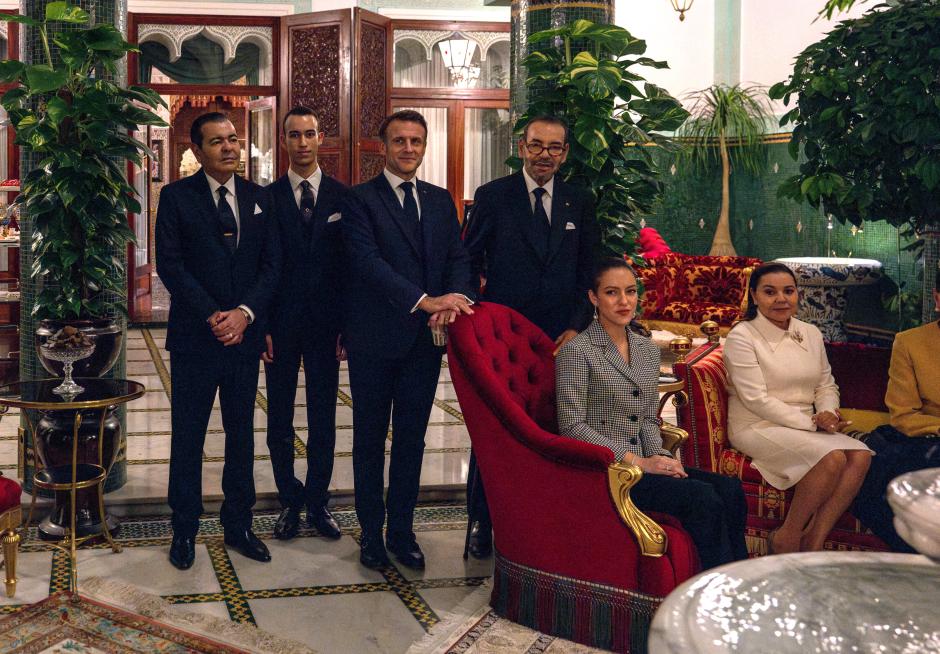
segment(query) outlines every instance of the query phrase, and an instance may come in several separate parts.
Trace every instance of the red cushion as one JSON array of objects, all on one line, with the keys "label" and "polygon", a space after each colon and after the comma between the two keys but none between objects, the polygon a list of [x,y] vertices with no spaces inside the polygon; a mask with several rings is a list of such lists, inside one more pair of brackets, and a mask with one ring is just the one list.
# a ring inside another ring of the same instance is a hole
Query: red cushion
[{"label": "red cushion", "polygon": [[0,514],[21,505],[21,486],[14,480],[4,476],[0,476]]},{"label": "red cushion", "polygon": [[640,255],[645,259],[655,258],[672,251],[657,230],[651,227],[644,227],[639,232],[636,242]]},{"label": "red cushion", "polygon": [[[887,372],[890,364],[891,348],[884,348],[852,343],[826,343],[826,349],[833,375],[837,381],[843,406],[858,409],[888,412],[885,401],[888,379]],[[870,374],[875,370],[878,374]]]}]

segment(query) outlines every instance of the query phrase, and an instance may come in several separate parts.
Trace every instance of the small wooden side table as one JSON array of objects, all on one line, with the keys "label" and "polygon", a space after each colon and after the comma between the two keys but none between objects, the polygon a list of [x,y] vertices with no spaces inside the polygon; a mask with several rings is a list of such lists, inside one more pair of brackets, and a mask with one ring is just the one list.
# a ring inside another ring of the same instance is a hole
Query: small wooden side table
[{"label": "small wooden side table", "polygon": [[[31,504],[24,531],[27,534],[35,506],[36,488],[68,492],[70,499],[69,522],[63,539],[53,545],[68,553],[70,561],[70,591],[77,592],[77,574],[76,553],[77,545],[100,534],[76,535],[76,496],[79,489],[96,488],[100,513],[104,517],[103,483],[114,460],[103,461],[104,448],[98,447],[98,464],[78,463],[79,435],[84,410],[100,410],[98,439],[100,444],[108,411],[118,405],[129,402],[142,396],[145,390],[143,385],[134,381],[119,379],[75,378],[85,390],[70,398],[53,393],[53,389],[61,383],[61,378],[29,381],[20,381],[0,387],[0,412],[5,412],[11,407],[48,413],[66,412],[73,413],[71,434],[62,435],[71,440],[71,464],[47,465],[42,439],[36,438],[36,426],[24,410],[33,439],[37,463],[33,478],[34,487]],[[112,539],[106,520],[102,519],[102,533],[116,554],[122,547]]]}]

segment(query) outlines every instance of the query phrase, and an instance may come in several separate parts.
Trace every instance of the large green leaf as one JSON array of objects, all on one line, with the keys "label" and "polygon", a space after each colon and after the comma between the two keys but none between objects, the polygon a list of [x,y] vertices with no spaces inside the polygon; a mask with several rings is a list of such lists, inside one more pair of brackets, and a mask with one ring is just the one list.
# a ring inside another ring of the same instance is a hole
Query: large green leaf
[{"label": "large green leaf", "polygon": [[31,26],[36,26],[40,22],[30,17],[18,14],[12,14],[0,13],[0,21],[14,22]]},{"label": "large green leaf", "polygon": [[52,22],[57,21],[76,24],[87,23],[89,19],[89,13],[82,8],[63,1],[57,0],[46,5],[46,21]]},{"label": "large green leaf", "polygon": [[0,63],[0,82],[7,83],[18,81],[25,69],[25,65],[21,62],[13,60],[2,60]]},{"label": "large green leaf", "polygon": [[39,64],[26,67],[25,72],[26,78],[29,88],[32,93],[44,93],[59,89],[66,84],[68,73],[64,70],[57,70],[46,64]]}]

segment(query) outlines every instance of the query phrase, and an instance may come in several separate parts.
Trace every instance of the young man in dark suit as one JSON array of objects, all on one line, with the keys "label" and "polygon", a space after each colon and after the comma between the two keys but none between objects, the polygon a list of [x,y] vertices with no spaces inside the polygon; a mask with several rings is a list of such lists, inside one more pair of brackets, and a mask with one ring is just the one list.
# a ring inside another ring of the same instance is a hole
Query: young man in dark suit
[{"label": "young man in dark suit", "polygon": [[258,357],[264,346],[264,322],[280,266],[278,242],[267,192],[235,174],[240,158],[240,145],[234,125],[221,113],[207,113],[194,120],[191,130],[192,149],[202,169],[162,189],[155,229],[157,270],[172,299],[165,345],[171,356],[172,428],[168,499],[172,512],[173,537],[169,555],[172,565],[185,570],[193,565],[202,501],[202,453],[210,414],[218,390],[225,437],[225,460],[222,478],[224,498],[220,516],[227,545],[256,561],[270,561],[268,549],[252,532],[252,507],[255,501],[253,474],[253,416],[259,368]]},{"label": "young man in dark suit", "polygon": [[[524,163],[522,171],[485,184],[476,191],[464,243],[470,254],[474,279],[485,278],[485,288],[481,299],[502,304],[519,311],[556,342],[556,351],[585,327],[591,313],[587,292],[599,241],[593,198],[589,192],[564,182],[557,174],[569,151],[567,126],[561,119],[543,115],[529,121],[518,144],[518,152]],[[478,520],[471,532],[468,552],[481,559],[492,552],[490,519],[480,483],[473,492],[474,506],[469,507],[471,516]],[[467,483],[475,483],[472,473]]]},{"label": "young man in dark suit", "polygon": [[[302,106],[291,109],[284,118],[281,142],[291,163],[288,172],[269,186],[281,240],[282,266],[280,281],[274,295],[264,354],[268,401],[267,441],[281,508],[273,533],[276,539],[290,539],[298,534],[301,508],[306,507],[307,524],[329,539],[339,539],[342,533],[327,507],[333,465],[341,314],[343,255],[341,234],[342,200],[347,187],[325,174],[318,164],[318,149],[323,139],[314,110]],[[301,360],[304,368],[307,415],[307,472],[304,484],[294,476],[294,406]]]},{"label": "young man in dark suit", "polygon": [[[379,129],[387,164],[379,176],[350,190],[342,221],[350,271],[344,339],[348,352],[354,419],[354,444],[353,459],[357,515],[362,529],[360,560],[365,567],[379,568],[389,564],[385,545],[403,565],[417,569],[425,568],[424,556],[414,537],[413,520],[424,448],[424,438],[440,372],[443,349],[434,345],[430,327],[451,323],[459,313],[472,313],[469,259],[461,241],[454,203],[446,190],[414,179],[427,147],[427,124],[419,112],[404,110],[387,117]],[[383,503],[384,455],[390,416],[393,430],[387,499]],[[387,509],[388,523],[385,544],[381,540]]]}]

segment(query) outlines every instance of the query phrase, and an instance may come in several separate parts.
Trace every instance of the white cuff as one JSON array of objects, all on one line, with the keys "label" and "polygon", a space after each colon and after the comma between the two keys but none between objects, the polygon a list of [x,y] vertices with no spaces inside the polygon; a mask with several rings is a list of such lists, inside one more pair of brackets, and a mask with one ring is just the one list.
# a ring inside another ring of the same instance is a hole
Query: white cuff
[{"label": "white cuff", "polygon": [[255,315],[251,309],[247,305],[241,304],[237,308],[245,312],[248,319],[248,325],[252,324],[255,320]]},{"label": "white cuff", "polygon": [[423,293],[419,299],[415,304],[409,313],[413,313],[418,310],[418,307],[423,300],[428,297],[428,293]]}]

